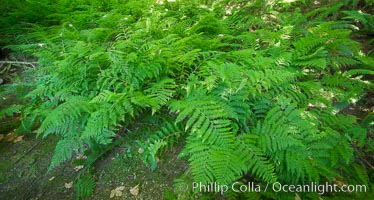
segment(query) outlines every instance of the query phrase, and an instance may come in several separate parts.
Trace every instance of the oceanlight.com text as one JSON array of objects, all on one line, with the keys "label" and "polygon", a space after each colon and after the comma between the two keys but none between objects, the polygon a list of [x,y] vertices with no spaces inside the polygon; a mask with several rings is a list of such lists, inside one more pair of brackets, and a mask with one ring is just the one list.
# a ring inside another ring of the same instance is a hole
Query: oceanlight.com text
[{"label": "oceanlight.com text", "polygon": [[255,183],[251,182],[244,184],[240,182],[235,182],[230,185],[220,184],[213,182],[206,184],[201,183],[203,182],[192,182],[192,188],[193,192],[197,191],[198,192],[211,192],[218,193],[218,192],[222,194],[230,190],[234,192],[240,193],[245,192],[265,192],[271,190],[274,192],[283,192],[288,193],[288,192],[292,193],[296,192],[300,193],[301,192],[311,192],[311,193],[315,192],[321,194],[328,193],[333,192],[331,193],[342,192],[367,192],[367,185],[351,185],[345,184],[339,185],[335,184],[331,184],[327,182],[323,184],[318,184],[314,182],[309,184],[297,185],[287,184],[283,184],[279,182],[271,183],[264,185],[259,185]]}]

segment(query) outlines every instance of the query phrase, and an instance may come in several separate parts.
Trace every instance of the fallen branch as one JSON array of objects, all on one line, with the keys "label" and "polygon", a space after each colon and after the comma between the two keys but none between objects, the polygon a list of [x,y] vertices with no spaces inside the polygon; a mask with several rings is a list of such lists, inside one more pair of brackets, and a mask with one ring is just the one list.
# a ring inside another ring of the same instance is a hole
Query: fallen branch
[{"label": "fallen branch", "polygon": [[32,62],[16,61],[0,61],[0,66],[2,66],[4,64],[12,64],[27,65],[31,65],[34,69],[38,63],[36,62]]}]

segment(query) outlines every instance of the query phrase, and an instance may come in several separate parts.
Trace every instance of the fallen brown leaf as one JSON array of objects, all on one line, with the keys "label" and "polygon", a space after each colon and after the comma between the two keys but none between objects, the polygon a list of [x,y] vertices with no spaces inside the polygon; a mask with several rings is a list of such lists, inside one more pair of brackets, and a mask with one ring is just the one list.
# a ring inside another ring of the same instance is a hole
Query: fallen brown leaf
[{"label": "fallen brown leaf", "polygon": [[130,193],[134,196],[138,196],[139,192],[139,184],[134,187],[130,189]]},{"label": "fallen brown leaf", "polygon": [[65,186],[64,186],[66,189],[70,189],[72,187],[73,183],[72,181],[68,183],[65,183]]},{"label": "fallen brown leaf", "polygon": [[17,143],[21,141],[22,141],[24,136],[20,136],[16,137],[13,141],[13,143]]},{"label": "fallen brown leaf", "polygon": [[84,168],[84,165],[80,165],[75,167],[74,166],[74,170],[78,172],[79,171]]},{"label": "fallen brown leaf", "polygon": [[8,133],[5,138],[6,141],[10,142],[14,140],[15,139],[15,135],[12,133]]},{"label": "fallen brown leaf", "polygon": [[124,186],[120,186],[118,187],[113,190],[111,190],[110,198],[119,197],[123,195],[122,191],[126,188]]},{"label": "fallen brown leaf", "polygon": [[141,148],[139,148],[138,151],[139,154],[141,154],[145,151]]},{"label": "fallen brown leaf", "polygon": [[112,190],[110,196],[110,198],[119,197],[123,195],[124,194],[120,191],[116,190]]},{"label": "fallen brown leaf", "polygon": [[4,134],[0,134],[0,141],[4,138]]},{"label": "fallen brown leaf", "polygon": [[120,186],[115,189],[122,191],[126,188],[124,186]]},{"label": "fallen brown leaf", "polygon": [[88,157],[83,154],[78,154],[76,157],[76,159],[81,159],[86,160],[87,158]]}]

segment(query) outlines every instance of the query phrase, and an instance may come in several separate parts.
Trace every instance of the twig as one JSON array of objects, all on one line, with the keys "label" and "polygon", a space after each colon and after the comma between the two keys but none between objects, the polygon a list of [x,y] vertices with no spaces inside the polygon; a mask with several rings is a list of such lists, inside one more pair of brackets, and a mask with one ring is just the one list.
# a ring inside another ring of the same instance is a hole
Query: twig
[{"label": "twig", "polygon": [[24,157],[29,153],[36,147],[40,144],[41,144],[41,141],[38,142],[28,150],[26,151],[28,152],[26,152],[11,165],[15,165],[17,163]]},{"label": "twig", "polygon": [[362,158],[359,159],[366,164],[366,165],[372,169],[374,169],[374,167],[366,160]]},{"label": "twig", "polygon": [[2,66],[4,64],[14,64],[27,65],[31,65],[34,69],[38,63],[39,62],[32,62],[16,61],[0,61],[0,66]]}]

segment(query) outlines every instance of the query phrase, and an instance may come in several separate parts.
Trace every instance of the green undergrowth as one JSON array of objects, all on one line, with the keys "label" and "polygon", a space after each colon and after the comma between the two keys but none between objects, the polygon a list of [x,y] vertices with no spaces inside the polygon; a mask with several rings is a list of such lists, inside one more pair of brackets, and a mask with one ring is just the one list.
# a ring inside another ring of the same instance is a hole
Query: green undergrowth
[{"label": "green undergrowth", "polygon": [[[75,163],[86,167],[78,174],[74,184],[77,199],[91,196],[100,183],[95,175],[95,163],[125,142],[135,144],[139,155],[149,169],[158,171],[160,160],[176,146],[183,146],[182,151],[173,152],[188,162],[188,169],[174,182],[174,189],[167,192],[169,198],[192,199],[199,198],[306,199],[351,197],[364,200],[371,191],[372,173],[367,155],[373,152],[372,132],[373,118],[371,107],[365,108],[373,88],[372,80],[373,74],[372,40],[368,39],[364,50],[354,36],[366,39],[371,37],[373,16],[365,11],[371,4],[367,1],[293,1],[170,1],[73,1],[54,1],[27,1],[24,9],[9,4],[9,16],[1,19],[5,24],[12,24],[15,16],[19,18],[16,26],[5,26],[2,30],[7,48],[38,58],[38,66],[29,82],[33,89],[24,96],[25,104],[6,107],[1,111],[0,117],[20,112],[23,130],[31,132],[37,126],[37,137],[45,138],[54,137],[58,138],[48,172],[81,154],[88,158]],[[221,185],[256,183],[262,187],[277,182],[283,184],[356,184],[365,185],[367,192],[346,193],[330,192],[325,194],[284,192],[240,193],[229,191],[221,195],[219,191],[204,192],[192,190],[193,181],[206,185],[213,183]],[[364,111],[360,118],[346,111],[350,106]],[[9,42],[10,36],[23,31],[21,35]],[[142,125],[141,133],[133,130]],[[136,132],[140,137],[127,137]]]}]

